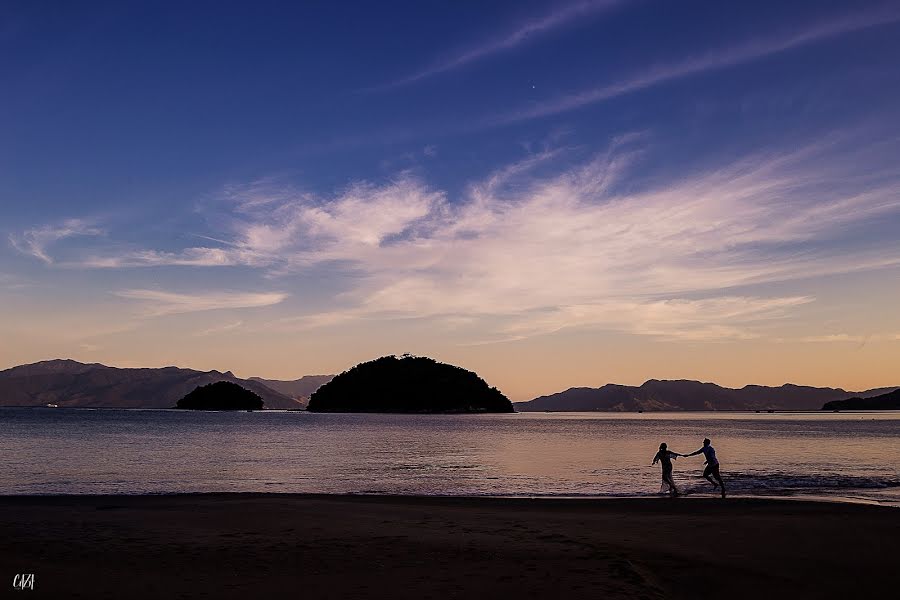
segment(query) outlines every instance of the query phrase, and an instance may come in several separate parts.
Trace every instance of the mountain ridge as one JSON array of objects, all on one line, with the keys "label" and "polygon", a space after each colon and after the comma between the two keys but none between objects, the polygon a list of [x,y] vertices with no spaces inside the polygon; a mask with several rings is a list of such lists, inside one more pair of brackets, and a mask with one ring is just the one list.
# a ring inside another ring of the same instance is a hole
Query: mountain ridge
[{"label": "mountain ridge", "polygon": [[[52,359],[13,367],[0,371],[0,406],[43,406],[54,403],[60,406],[130,408],[171,408],[178,400],[196,387],[220,381],[232,381],[263,397],[266,409],[305,409],[312,392],[335,376],[331,375],[307,375],[294,380],[274,380],[256,377],[238,378],[230,371],[202,371],[169,366],[158,368],[121,368],[95,363],[84,363],[70,359]],[[787,383],[777,387],[749,384],[739,388],[729,388],[713,383],[682,379],[676,380],[649,379],[638,387],[609,383],[598,388],[578,387],[512,404],[517,411],[604,411],[761,410],[820,410],[828,402],[878,396],[898,390],[900,386],[875,388],[859,392],[847,391],[841,388],[817,387]]]},{"label": "mountain ridge", "polygon": [[514,403],[516,410],[524,412],[537,411],[557,411],[561,412],[598,411],[620,412],[625,411],[744,410],[820,410],[826,402],[846,399],[855,396],[864,398],[881,394],[886,390],[893,391],[897,387],[877,388],[861,392],[852,392],[837,388],[807,386],[788,383],[776,387],[751,384],[738,388],[729,388],[712,383],[689,380],[667,380],[649,379],[639,386],[629,386],[609,383],[598,388],[574,387],[554,394],[544,395],[528,401]]},{"label": "mountain ridge", "polygon": [[13,367],[0,372],[0,406],[43,406],[51,403],[63,407],[172,408],[183,397],[197,387],[220,381],[235,383],[259,395],[269,409],[290,409],[303,408],[304,404],[257,381],[238,378],[230,371],[201,371],[170,366],[159,368],[119,368],[96,363],[87,364],[69,359],[54,359]]}]

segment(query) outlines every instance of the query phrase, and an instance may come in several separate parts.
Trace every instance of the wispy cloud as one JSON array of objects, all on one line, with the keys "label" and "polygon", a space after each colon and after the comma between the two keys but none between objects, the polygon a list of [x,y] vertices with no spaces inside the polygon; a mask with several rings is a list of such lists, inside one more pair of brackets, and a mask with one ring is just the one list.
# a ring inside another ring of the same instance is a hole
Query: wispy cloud
[{"label": "wispy cloud", "polygon": [[384,91],[412,84],[440,74],[458,69],[500,53],[507,52],[563,27],[568,26],[595,13],[610,9],[624,0],[583,0],[563,5],[555,4],[552,11],[539,17],[521,24],[515,28],[491,39],[438,60],[423,69],[401,78],[366,90],[372,92]]},{"label": "wispy cloud", "polygon": [[198,337],[203,337],[233,331],[240,328],[244,325],[244,322],[239,320],[222,324],[217,326],[212,327],[196,332],[194,335]]},{"label": "wispy cloud", "polygon": [[[469,185],[458,199],[407,173],[381,185],[359,182],[332,196],[318,196],[282,186],[268,194],[257,185],[230,188],[228,196],[228,230],[209,237],[222,240],[220,248],[194,247],[172,252],[150,250],[89,261],[81,266],[191,265],[196,266],[242,265],[256,268],[285,285],[316,268],[342,285],[328,312],[302,312],[278,325],[295,328],[335,326],[353,319],[426,318],[478,322],[479,339],[512,339],[587,324],[636,334],[683,339],[744,339],[756,335],[762,322],[794,313],[813,299],[805,294],[769,296],[738,291],[743,287],[900,265],[900,242],[877,235],[846,235],[900,215],[900,171],[883,157],[895,155],[900,139],[859,145],[852,135],[835,135],[789,151],[756,153],[705,171],[688,172],[645,188],[635,187],[630,175],[640,168],[642,137],[611,143],[609,149],[580,164],[557,160],[564,151],[547,151],[506,166]],[[146,290],[128,290],[118,295],[145,303],[152,314],[271,305],[283,301],[284,293],[188,295]],[[867,165],[865,177],[859,177],[857,165]]]},{"label": "wispy cloud", "polygon": [[900,20],[900,11],[895,6],[849,16],[839,19],[817,23],[802,29],[776,36],[753,40],[727,48],[722,48],[674,63],[659,65],[614,82],[573,93],[535,104],[527,108],[492,116],[481,123],[485,126],[499,125],[548,116],[574,110],[685,77],[738,65],[837,36],[847,34],[876,26],[894,23]]},{"label": "wispy cloud", "polygon": [[791,309],[814,301],[813,297],[801,296],[765,298],[761,297],[718,296],[704,299],[686,299],[642,300],[614,299],[598,304],[559,307],[529,315],[501,331],[499,337],[485,341],[486,343],[519,339],[550,333],[571,327],[593,326],[628,333],[682,341],[716,341],[752,339],[760,336],[752,327],[760,323],[789,316]]},{"label": "wispy cloud", "polygon": [[49,225],[25,231],[19,235],[10,235],[9,240],[13,247],[21,253],[35,257],[47,264],[54,264],[47,248],[60,240],[77,236],[97,236],[103,234],[103,230],[84,220],[78,219],[69,219],[58,225]]},{"label": "wispy cloud", "polygon": [[[486,331],[481,322],[486,312],[451,312],[437,315],[454,329],[474,327],[478,330],[473,339],[462,345],[473,346],[515,341],[553,333],[569,328],[594,328],[675,341],[712,342],[754,339],[762,336],[755,328],[766,322],[790,317],[793,309],[815,301],[809,296],[771,297],[716,296],[702,299],[673,298],[657,300],[640,297],[624,298],[610,297],[591,304],[540,307],[506,314],[488,312],[496,324]],[[270,328],[303,331],[344,324],[355,320],[400,319],[423,316],[415,313],[398,311],[372,311],[363,306],[342,310],[281,319],[270,323]]]},{"label": "wispy cloud", "polygon": [[17,276],[5,273],[0,273],[0,291],[16,291],[26,289],[32,287],[33,283],[27,280],[25,280]]},{"label": "wispy cloud", "polygon": [[811,336],[806,336],[794,340],[807,343],[849,343],[863,345],[870,342],[900,341],[900,333],[892,334],[854,334],[840,333],[838,334],[831,334]]},{"label": "wispy cloud", "polygon": [[263,293],[225,292],[191,294],[177,293],[164,291],[143,289],[129,289],[115,292],[115,296],[140,302],[145,316],[152,317],[212,310],[254,308],[270,306],[281,303],[287,298],[287,294],[277,292]]},{"label": "wispy cloud", "polygon": [[640,193],[621,195],[613,191],[632,166],[630,153],[606,153],[588,163],[551,178],[532,178],[528,172],[553,154],[539,155],[502,169],[470,187],[466,199],[454,203],[419,181],[406,179],[381,188],[363,187],[348,195],[308,205],[308,198],[281,205],[275,219],[260,212],[259,222],[244,224],[244,231],[265,232],[252,242],[246,232],[241,243],[264,247],[291,262],[289,269],[318,264],[349,265],[355,287],[341,298],[344,306],[328,313],[305,315],[291,322],[298,328],[329,326],[354,318],[474,317],[494,319],[494,339],[520,338],[578,325],[592,324],[633,333],[683,339],[736,339],[754,337],[753,327],[765,319],[780,318],[813,299],[807,296],[761,297],[722,295],[719,290],[900,264],[900,247],[882,242],[841,249],[828,245],[850,226],[900,213],[900,173],[880,174],[869,188],[846,188],[850,165],[866,163],[862,156],[833,155],[835,141],[829,140],[794,152],[750,157],[705,174],[689,176]]},{"label": "wispy cloud", "polygon": [[267,261],[258,253],[239,248],[192,247],[178,252],[171,252],[152,250],[125,251],[101,255],[92,255],[82,259],[70,261],[63,261],[58,264],[64,267],[82,267],[102,269],[113,269],[138,267],[171,266],[214,267],[242,265],[247,266],[264,266]]}]

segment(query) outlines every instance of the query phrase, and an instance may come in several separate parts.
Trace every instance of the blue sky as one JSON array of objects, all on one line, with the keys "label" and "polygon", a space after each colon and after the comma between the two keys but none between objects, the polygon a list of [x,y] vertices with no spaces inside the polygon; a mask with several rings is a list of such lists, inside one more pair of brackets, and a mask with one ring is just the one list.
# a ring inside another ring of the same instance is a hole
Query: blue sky
[{"label": "blue sky", "polygon": [[[0,4],[0,186],[0,331],[11,344],[0,350],[0,367],[59,355],[124,365],[172,363],[278,377],[338,371],[373,355],[414,351],[473,367],[520,397],[561,387],[668,376],[703,377],[727,383],[799,381],[855,387],[895,384],[882,358],[899,359],[900,189],[900,5],[894,2],[668,2],[599,0],[576,2],[449,3],[9,2]],[[610,347],[627,348],[619,365],[595,368]],[[524,379],[515,369],[535,364],[553,375]],[[786,371],[781,353],[810,356]],[[815,372],[815,363],[845,366],[826,377]],[[686,352],[695,362],[671,366],[671,356]],[[173,349],[171,336],[188,337]]]}]

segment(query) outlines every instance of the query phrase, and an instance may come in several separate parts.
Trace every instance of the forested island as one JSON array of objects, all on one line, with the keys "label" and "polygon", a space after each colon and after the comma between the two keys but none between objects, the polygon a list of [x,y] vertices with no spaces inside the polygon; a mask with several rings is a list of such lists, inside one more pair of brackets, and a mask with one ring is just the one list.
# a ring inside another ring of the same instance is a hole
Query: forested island
[{"label": "forested island", "polygon": [[259,410],[263,408],[264,403],[261,397],[253,392],[244,388],[237,384],[226,381],[221,381],[198,387],[178,401],[176,408],[196,410]]},{"label": "forested island", "polygon": [[430,358],[405,355],[399,357],[391,355],[359,364],[335,377],[312,394],[307,410],[314,412],[444,413],[508,413],[515,412],[509,399],[496,388],[490,386],[475,373],[459,367],[438,362]]},{"label": "forested island", "polygon": [[900,389],[886,394],[868,398],[856,397],[844,400],[828,402],[823,406],[823,410],[900,410]]}]

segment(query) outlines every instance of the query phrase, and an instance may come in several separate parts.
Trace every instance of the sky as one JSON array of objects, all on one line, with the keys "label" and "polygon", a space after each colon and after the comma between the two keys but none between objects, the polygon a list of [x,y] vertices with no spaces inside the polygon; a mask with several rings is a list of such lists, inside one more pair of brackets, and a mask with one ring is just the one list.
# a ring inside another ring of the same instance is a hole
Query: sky
[{"label": "sky", "polygon": [[647,379],[698,379],[732,386],[793,383],[859,390],[900,383],[900,2],[716,2],[621,0],[481,2],[33,2],[0,0],[0,368],[57,357],[126,367],[170,365],[281,379],[342,371],[359,362],[390,354],[426,355],[473,370],[517,401],[582,385],[640,384]]}]

